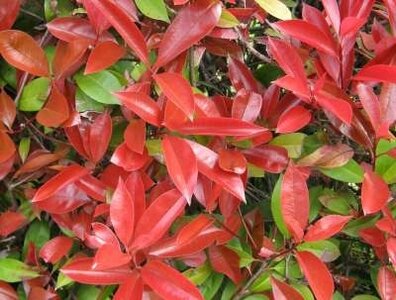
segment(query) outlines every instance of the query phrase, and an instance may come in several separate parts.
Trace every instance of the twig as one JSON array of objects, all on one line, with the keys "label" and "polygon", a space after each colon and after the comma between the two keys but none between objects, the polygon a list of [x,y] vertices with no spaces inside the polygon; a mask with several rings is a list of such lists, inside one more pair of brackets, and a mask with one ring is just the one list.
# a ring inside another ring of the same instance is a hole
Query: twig
[{"label": "twig", "polygon": [[249,52],[257,58],[267,63],[271,63],[271,59],[256,50],[251,43],[245,39],[244,38],[238,28],[235,28],[236,33],[238,34],[238,38],[241,43],[249,50]]},{"label": "twig", "polygon": [[30,16],[40,21],[44,21],[45,20],[38,15],[25,9],[21,8],[21,10],[20,11],[25,14]]}]

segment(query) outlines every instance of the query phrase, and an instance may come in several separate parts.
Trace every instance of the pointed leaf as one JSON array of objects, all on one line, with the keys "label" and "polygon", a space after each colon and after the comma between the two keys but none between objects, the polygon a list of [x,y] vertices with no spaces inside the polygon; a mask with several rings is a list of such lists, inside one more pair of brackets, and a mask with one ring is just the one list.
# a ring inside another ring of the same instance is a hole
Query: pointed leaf
[{"label": "pointed leaf", "polygon": [[150,18],[162,21],[167,22],[169,23],[169,19],[166,6],[164,2],[164,0],[153,0],[149,1],[141,0],[136,0],[135,2],[140,11],[146,16]]},{"label": "pointed leaf", "polygon": [[105,112],[96,117],[89,130],[89,138],[90,158],[93,163],[98,163],[106,153],[112,134],[112,120],[109,113]]},{"label": "pointed leaf", "polygon": [[240,175],[245,173],[245,172],[247,168],[247,163],[246,159],[240,151],[238,151],[222,149],[219,154],[219,165],[221,169],[228,172],[232,172]]},{"label": "pointed leaf", "polygon": [[0,236],[2,237],[6,237],[17,230],[24,226],[24,225],[28,223],[28,219],[20,212],[6,211],[0,214]]},{"label": "pointed leaf", "polygon": [[279,173],[286,169],[289,161],[288,151],[283,147],[276,146],[272,145],[263,145],[257,147],[245,150],[242,151],[249,163],[251,163],[258,167],[263,169],[268,172],[273,173]]},{"label": "pointed leaf", "polygon": [[354,153],[353,149],[347,145],[341,144],[336,145],[325,145],[319,148],[310,154],[304,157],[297,162],[297,165],[302,166],[314,166],[326,169],[330,169],[337,168],[341,167],[347,164],[349,160],[353,157]]},{"label": "pointed leaf", "polygon": [[16,148],[14,143],[8,134],[4,131],[0,130],[0,163],[6,162],[7,161],[11,158],[12,158],[15,152],[16,152]]},{"label": "pointed leaf", "polygon": [[288,20],[292,19],[292,15],[289,9],[288,8],[282,1],[278,0],[255,0],[263,9],[271,15],[279,19],[284,20]]},{"label": "pointed leaf", "polygon": [[358,74],[353,77],[354,80],[363,81],[370,81],[381,82],[396,83],[396,66],[392,65],[389,65],[380,64],[376,65],[371,65],[367,67],[364,67],[363,69],[358,72]]},{"label": "pointed leaf", "polygon": [[230,278],[236,285],[242,280],[242,275],[240,270],[239,263],[240,259],[237,253],[230,249],[224,246],[220,245],[218,246],[213,246],[209,248],[209,258],[214,271],[224,274]]},{"label": "pointed leaf", "polygon": [[106,41],[99,44],[93,49],[88,58],[87,64],[84,73],[85,75],[98,72],[103,70],[109,67],[117,62],[125,53],[125,49],[115,43],[111,41]]},{"label": "pointed leaf", "polygon": [[69,252],[72,247],[74,241],[70,238],[65,236],[58,236],[45,243],[43,247],[40,250],[39,255],[45,262],[53,264],[57,263],[57,262]]},{"label": "pointed leaf", "polygon": [[304,237],[304,241],[312,242],[313,241],[325,240],[331,237],[341,231],[346,224],[348,223],[351,218],[350,216],[328,215],[322,218],[309,227]]},{"label": "pointed leaf", "polygon": [[95,255],[94,261],[92,267],[92,268],[96,270],[105,270],[123,266],[129,263],[131,259],[130,255],[122,252],[120,249],[114,249],[114,246],[110,244],[105,244],[98,249]]},{"label": "pointed leaf", "polygon": [[275,300],[292,300],[290,299],[297,300],[302,300],[304,299],[300,293],[296,290],[287,284],[276,279],[277,278],[271,277],[271,282],[272,290],[274,297]]},{"label": "pointed leaf", "polygon": [[382,300],[393,300],[395,295],[396,295],[396,277],[395,273],[385,266],[382,266],[379,271],[378,273],[377,282],[379,293],[380,295]]},{"label": "pointed leaf", "polygon": [[9,258],[0,258],[0,280],[2,281],[14,283],[12,282],[19,282],[30,279],[40,276],[36,271],[34,271],[32,267],[22,262],[15,259]]},{"label": "pointed leaf", "polygon": [[10,129],[12,129],[11,128],[16,116],[16,107],[14,102],[8,94],[3,90],[1,90],[0,93],[0,121],[6,126]]},{"label": "pointed leaf", "polygon": [[146,138],[146,124],[143,120],[137,119],[139,120],[131,120],[124,132],[124,138],[125,142],[129,149],[140,154],[143,154],[145,146]]},{"label": "pointed leaf", "polygon": [[277,124],[276,133],[291,133],[299,130],[308,124],[311,120],[311,115],[310,111],[306,109],[302,106],[295,106],[282,114],[279,119]]},{"label": "pointed leaf", "polygon": [[11,1],[11,2],[7,0],[1,0],[0,3],[0,31],[6,30],[11,28],[15,21],[17,17],[20,10],[20,6],[21,4],[20,0]]},{"label": "pointed leaf", "polygon": [[114,164],[120,167],[129,172],[138,170],[144,167],[145,164],[149,162],[150,158],[147,151],[145,147],[143,154],[141,154],[131,151],[128,147],[125,142],[116,148],[110,160]]},{"label": "pointed leaf", "polygon": [[143,283],[140,275],[138,272],[134,272],[131,276],[124,281],[119,287],[117,291],[114,295],[114,300],[124,300],[126,299],[141,300],[143,295]]},{"label": "pointed leaf", "polygon": [[390,195],[389,187],[383,179],[378,175],[371,170],[367,170],[364,175],[362,186],[361,193],[362,206],[364,214],[370,214],[375,213],[381,210],[386,204],[389,199]]}]

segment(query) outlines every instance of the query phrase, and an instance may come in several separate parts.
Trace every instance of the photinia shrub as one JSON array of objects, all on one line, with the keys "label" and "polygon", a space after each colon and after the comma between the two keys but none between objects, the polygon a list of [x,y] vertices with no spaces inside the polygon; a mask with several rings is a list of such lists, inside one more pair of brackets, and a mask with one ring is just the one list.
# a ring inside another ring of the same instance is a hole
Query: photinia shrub
[{"label": "photinia shrub", "polygon": [[0,0],[0,299],[46,300],[51,299],[150,299],[289,300],[396,299],[396,137],[396,2],[392,0],[306,0]]}]

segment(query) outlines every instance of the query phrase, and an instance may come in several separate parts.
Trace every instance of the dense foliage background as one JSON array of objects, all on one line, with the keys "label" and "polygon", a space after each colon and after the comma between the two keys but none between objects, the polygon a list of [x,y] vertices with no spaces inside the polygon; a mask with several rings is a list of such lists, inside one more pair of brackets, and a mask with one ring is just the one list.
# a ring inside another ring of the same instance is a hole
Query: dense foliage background
[{"label": "dense foliage background", "polygon": [[396,300],[396,208],[394,199],[396,178],[396,140],[394,136],[396,116],[396,0],[350,0],[297,1],[292,0],[0,0],[0,299],[152,299],[343,300]]}]

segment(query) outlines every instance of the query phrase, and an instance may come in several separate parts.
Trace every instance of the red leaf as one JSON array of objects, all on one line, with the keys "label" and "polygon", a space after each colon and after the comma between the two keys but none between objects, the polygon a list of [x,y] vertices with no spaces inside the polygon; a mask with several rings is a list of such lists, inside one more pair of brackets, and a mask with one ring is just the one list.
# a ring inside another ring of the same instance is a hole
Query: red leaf
[{"label": "red leaf", "polygon": [[354,80],[363,81],[372,81],[381,82],[396,83],[396,66],[392,65],[387,65],[380,64],[376,65],[372,65],[365,67],[358,72],[358,74],[353,77]]},{"label": "red leaf", "polygon": [[180,75],[176,73],[161,73],[153,76],[156,82],[159,86],[164,95],[171,101],[180,109],[184,112],[189,119],[192,120],[195,108],[194,99],[191,87],[187,80]]},{"label": "red leaf", "polygon": [[154,200],[140,219],[136,227],[135,238],[130,248],[138,250],[150,246],[163,237],[178,216],[183,212],[186,202],[185,198],[180,193],[177,189],[173,189],[164,193]]},{"label": "red leaf", "polygon": [[124,56],[125,52],[125,49],[115,43],[111,41],[104,41],[96,46],[89,55],[86,67],[84,73],[85,75],[95,73],[105,69],[116,63],[120,58]]},{"label": "red leaf", "polygon": [[148,155],[147,149],[145,147],[143,154],[141,154],[131,151],[128,147],[125,142],[116,148],[112,156],[110,161],[114,164],[121,167],[125,170],[130,172],[131,171],[136,171],[142,168],[150,159]]},{"label": "red leaf", "polygon": [[182,228],[177,235],[177,243],[181,245],[189,242],[194,239],[205,229],[214,223],[214,220],[209,218],[205,215],[201,214],[189,223]]},{"label": "red leaf", "polygon": [[94,262],[92,268],[96,270],[105,270],[123,266],[129,263],[131,259],[130,255],[124,253],[118,248],[114,248],[114,246],[110,244],[105,244],[98,249],[95,255]]},{"label": "red leaf", "polygon": [[382,300],[393,300],[395,295],[396,295],[396,276],[388,267],[384,266],[382,266],[379,271],[378,274],[377,281],[379,293],[381,297]]},{"label": "red leaf", "polygon": [[353,149],[347,145],[341,144],[335,145],[325,145],[319,148],[313,152],[304,157],[297,162],[297,165],[305,167],[307,166],[311,167],[314,166],[324,168],[335,168],[340,167],[344,165],[353,157],[354,153]]},{"label": "red leaf", "polygon": [[12,170],[16,155],[14,154],[8,159],[2,162],[0,162],[0,181],[4,179],[11,171]]},{"label": "red leaf", "polygon": [[0,298],[4,300],[17,300],[19,299],[18,295],[11,285],[2,281],[0,281]]},{"label": "red leaf", "polygon": [[11,28],[15,21],[18,15],[20,8],[20,0],[15,0],[11,1],[7,0],[0,0],[0,31],[6,30]]},{"label": "red leaf", "polygon": [[132,111],[145,121],[155,126],[160,126],[162,119],[161,111],[159,106],[156,101],[155,101],[144,93],[136,92],[119,92],[115,94],[122,102],[122,104]]},{"label": "red leaf", "polygon": [[245,202],[245,198],[244,187],[243,183],[239,175],[223,171],[218,165],[218,155],[214,152],[208,148],[192,141],[188,141],[197,159],[198,171],[210,179],[218,184],[223,188],[228,191],[240,200]]},{"label": "red leaf", "polygon": [[126,187],[130,194],[133,200],[134,204],[134,216],[135,224],[138,224],[137,223],[143,214],[146,208],[145,195],[145,188],[143,180],[141,174],[138,172],[131,172],[127,179],[125,183]]},{"label": "red leaf", "polygon": [[394,267],[396,266],[396,238],[394,237],[390,237],[387,241],[386,245],[387,249],[387,251],[389,258],[391,262]]},{"label": "red leaf", "polygon": [[[169,175],[175,185],[185,198],[190,205],[191,203],[191,198],[196,186],[198,174],[197,163],[194,153],[191,149],[190,145],[184,140],[180,138],[170,136],[166,136],[162,141],[162,145],[165,161]],[[188,167],[185,166],[186,162],[188,162]]]},{"label": "red leaf", "polygon": [[107,285],[120,284],[124,282],[130,276],[132,272],[129,268],[125,266],[111,269],[103,270],[94,270],[93,267],[94,259],[85,257],[75,259],[60,270],[60,271],[69,277],[73,280],[77,282],[85,284],[98,285]]},{"label": "red leaf", "polygon": [[47,59],[43,50],[32,37],[24,32],[16,30],[6,30],[1,32],[0,33],[0,53],[8,63],[16,68],[37,76],[48,76],[49,72]]},{"label": "red leaf", "polygon": [[236,285],[242,280],[242,276],[241,271],[239,265],[240,259],[237,253],[230,249],[224,246],[220,245],[218,246],[213,246],[209,248],[209,256],[210,262],[213,268],[216,272],[224,274],[232,280]]},{"label": "red leaf", "polygon": [[322,3],[327,14],[337,34],[339,33],[341,21],[340,13],[337,2],[336,0],[323,0]]},{"label": "red leaf", "polygon": [[244,89],[249,92],[254,92],[259,93],[259,86],[256,80],[252,74],[250,70],[244,63],[239,60],[230,57],[228,64],[228,74],[233,86],[235,87],[237,91]]},{"label": "red leaf", "polygon": [[134,206],[133,199],[126,186],[123,180],[120,178],[116,189],[113,195],[112,200],[110,206],[110,219],[116,233],[119,238],[123,244],[127,246],[130,242],[133,236],[135,223],[134,218]]},{"label": "red leaf", "polygon": [[246,173],[247,163],[246,159],[240,151],[222,149],[219,154],[219,167],[223,170],[228,172],[232,172],[240,175]]},{"label": "red leaf", "polygon": [[220,117],[203,117],[191,122],[181,124],[177,127],[177,131],[184,134],[191,135],[207,135],[224,136],[245,137],[259,134],[268,131],[268,129],[239,119]]},{"label": "red leaf", "polygon": [[54,84],[52,87],[51,93],[44,107],[37,113],[36,118],[37,122],[44,126],[49,127],[58,127],[70,118],[70,113],[68,101],[65,97]]},{"label": "red leaf", "polygon": [[274,299],[279,300],[302,300],[304,299],[300,293],[286,283],[280,281],[273,277],[271,277],[271,283]]},{"label": "red leaf", "polygon": [[284,112],[279,118],[276,130],[277,133],[290,133],[295,132],[299,130],[308,124],[311,120],[311,115],[310,111],[306,109],[302,106],[298,105]]},{"label": "red leaf", "polygon": [[288,153],[286,149],[282,147],[270,145],[264,145],[241,151],[245,156],[249,162],[263,169],[268,172],[273,173],[279,173],[283,171],[287,167],[289,160]]},{"label": "red leaf", "polygon": [[281,188],[281,210],[284,221],[287,227],[297,241],[302,240],[303,232],[308,222],[309,212],[309,194],[305,176],[291,163],[290,163],[283,177]]},{"label": "red leaf", "polygon": [[309,252],[305,251],[303,252],[297,252],[296,257],[297,261],[305,276],[317,300],[327,300],[332,299],[334,288],[334,283],[331,274],[325,264],[318,258],[313,254]]},{"label": "red leaf", "polygon": [[12,158],[16,150],[14,142],[12,140],[7,133],[2,130],[0,130],[0,163],[1,163],[5,162]]},{"label": "red leaf", "polygon": [[65,236],[58,236],[54,238],[45,243],[43,247],[40,249],[39,256],[47,263],[55,264],[56,263],[69,252],[72,247],[73,243],[73,239],[70,238]]},{"label": "red leaf", "polygon": [[0,93],[0,119],[4,124],[6,126],[10,129],[11,129],[16,116],[16,106],[14,102],[10,96],[3,90],[1,90]]},{"label": "red leaf", "polygon": [[340,232],[343,228],[349,221],[352,217],[348,216],[332,215],[328,215],[323,217],[314,224],[309,227],[304,237],[304,240],[309,242],[314,241],[325,240]]},{"label": "red leaf", "polygon": [[338,57],[337,47],[336,46],[335,41],[331,39],[327,36],[321,32],[321,30],[314,25],[307,22],[303,20],[290,20],[286,21],[277,22],[274,26],[278,29],[284,34],[291,36],[305,43],[318,50],[333,56]]},{"label": "red leaf", "polygon": [[94,163],[98,163],[106,153],[112,134],[112,120],[109,113],[105,112],[96,117],[94,121],[89,128],[89,140],[90,156],[90,160]]},{"label": "red leaf", "polygon": [[76,40],[69,43],[58,41],[52,65],[53,65],[53,71],[56,79],[66,77],[72,72],[79,68],[83,63],[82,58],[89,46],[89,42],[81,40]]},{"label": "red leaf", "polygon": [[390,196],[389,188],[385,181],[378,175],[371,170],[367,170],[364,175],[361,191],[361,196],[362,206],[364,214],[370,214],[375,213],[381,210],[386,204]]},{"label": "red leaf", "polygon": [[60,17],[46,24],[49,31],[52,35],[61,40],[69,43],[78,40],[87,40],[93,43],[97,40],[97,35],[93,27],[90,22],[86,19],[81,18],[77,17]]},{"label": "red leaf", "polygon": [[328,93],[320,92],[319,92],[315,94],[316,99],[320,106],[324,107],[323,108],[328,110],[336,116],[342,121],[346,123],[347,124],[351,124],[353,116],[353,112],[351,104],[343,99],[337,97]]},{"label": "red leaf", "polygon": [[97,33],[99,34],[104,31],[108,29],[111,25],[106,19],[105,15],[93,5],[91,0],[82,0],[82,2],[87,13],[89,18],[90,22],[96,30]]},{"label": "red leaf", "polygon": [[[198,1],[181,9],[165,33],[159,47],[158,56],[155,67],[159,68],[165,65],[174,59],[180,54],[189,48],[211,32],[211,31],[217,24],[221,14],[221,4],[219,1],[204,0]],[[188,30],[186,33],[186,27]]]},{"label": "red leaf", "polygon": [[143,120],[137,119],[135,120],[131,120],[124,132],[124,138],[125,142],[129,149],[140,154],[143,154],[145,146],[146,138],[146,124]]},{"label": "red leaf", "polygon": [[85,238],[85,242],[87,246],[94,249],[99,248],[104,245],[111,245],[114,247],[112,248],[120,249],[120,245],[118,240],[116,236],[112,230],[107,226],[101,223],[100,223],[95,222],[91,224],[92,228],[92,235],[87,234]]},{"label": "red leaf", "polygon": [[27,300],[36,300],[38,299],[43,300],[48,300],[59,299],[58,295],[54,293],[39,286],[33,286],[29,291]]},{"label": "red leaf", "polygon": [[60,172],[56,175],[44,183],[37,191],[32,201],[33,202],[37,202],[42,201],[50,197],[63,188],[72,183],[83,177],[89,173],[89,170],[78,165],[72,165],[67,167]]},{"label": "red leaf", "polygon": [[236,119],[240,119],[249,122],[255,122],[260,113],[262,104],[262,99],[261,95],[254,92],[248,92],[242,88],[237,94],[235,99],[233,102],[231,116]]},{"label": "red leaf", "polygon": [[133,272],[133,274],[120,285],[117,291],[114,295],[114,300],[127,300],[125,299],[141,300],[143,295],[143,282],[141,278],[139,273],[135,272]]},{"label": "red leaf", "polygon": [[123,7],[119,5],[115,2],[111,0],[91,0],[92,4],[99,10],[106,13],[104,15],[111,24],[117,31],[126,42],[131,49],[136,53],[137,57],[141,60],[147,65],[149,65],[148,52],[147,46],[143,35],[137,26],[135,25],[134,20],[124,9]]},{"label": "red leaf", "polygon": [[19,212],[7,211],[0,214],[0,236],[5,237],[9,235],[22,227],[26,224],[28,223],[28,219],[21,213]]},{"label": "red leaf", "polygon": [[199,290],[186,278],[176,270],[163,263],[159,261],[151,261],[142,268],[141,273],[142,278],[145,284],[146,284],[155,291],[158,295],[166,300],[204,300]]}]

